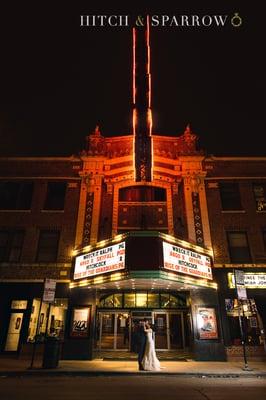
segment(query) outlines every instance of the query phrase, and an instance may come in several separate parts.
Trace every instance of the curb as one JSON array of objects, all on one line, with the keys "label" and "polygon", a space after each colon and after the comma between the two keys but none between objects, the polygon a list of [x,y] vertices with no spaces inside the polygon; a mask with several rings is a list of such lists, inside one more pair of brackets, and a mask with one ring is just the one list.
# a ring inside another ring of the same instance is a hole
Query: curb
[{"label": "curb", "polygon": [[145,371],[141,372],[103,371],[71,371],[43,370],[37,370],[9,371],[0,371],[0,379],[11,377],[45,377],[74,376],[89,376],[87,377],[94,376],[143,376],[154,376],[158,375],[163,376],[175,376],[186,377],[209,378],[239,378],[243,377],[248,378],[266,378],[266,372],[258,373],[241,372],[239,373],[203,373],[167,372],[160,372],[162,371],[155,372]]}]

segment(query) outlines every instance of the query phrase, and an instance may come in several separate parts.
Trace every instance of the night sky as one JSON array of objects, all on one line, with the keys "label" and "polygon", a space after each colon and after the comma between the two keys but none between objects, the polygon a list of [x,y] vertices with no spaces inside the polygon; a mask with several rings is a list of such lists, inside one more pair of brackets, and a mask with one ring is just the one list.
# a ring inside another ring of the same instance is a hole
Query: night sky
[{"label": "night sky", "polygon": [[1,9],[0,18],[1,30],[0,135],[0,156],[67,156],[78,153],[85,146],[85,138],[98,123],[104,136],[131,134],[132,58],[132,36],[130,27],[112,28],[95,27],[80,28],[80,14],[124,14],[137,15],[146,13],[153,14],[227,14],[231,17],[237,11],[243,20],[241,27],[235,28],[228,24],[225,28],[155,27],[151,30],[152,103],[155,134],[175,136],[182,134],[188,122],[199,137],[199,146],[209,154],[220,155],[235,155],[266,156],[265,108],[265,74],[266,66],[264,60],[266,31],[263,11],[253,2],[245,9],[242,1],[217,1],[210,5],[201,0],[201,9],[186,0],[184,8],[179,1],[171,6],[164,1],[164,9],[148,8],[144,10],[135,6],[129,11],[125,3],[125,7],[109,9],[101,2],[94,8],[91,2],[76,2],[69,6],[62,1],[33,2],[18,2]]}]

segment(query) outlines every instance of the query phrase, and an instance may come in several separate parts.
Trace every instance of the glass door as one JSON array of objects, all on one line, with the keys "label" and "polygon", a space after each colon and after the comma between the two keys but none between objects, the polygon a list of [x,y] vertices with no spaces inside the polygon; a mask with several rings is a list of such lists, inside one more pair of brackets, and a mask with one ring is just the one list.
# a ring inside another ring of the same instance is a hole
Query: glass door
[{"label": "glass door", "polygon": [[183,314],[184,313],[181,312],[177,313],[170,313],[169,316],[169,329],[170,349],[181,349],[185,347],[184,338],[184,329]]},{"label": "glass door", "polygon": [[129,313],[125,312],[99,312],[98,316],[99,330],[99,336],[97,333],[98,340],[97,345],[100,350],[128,350],[130,347],[130,322]]},{"label": "glass door", "polygon": [[154,316],[155,336],[155,347],[156,349],[165,350],[169,349],[169,343],[168,326],[167,315],[166,313],[158,312],[154,312]]},{"label": "glass door", "polygon": [[102,349],[109,350],[114,349],[115,326],[115,314],[113,313],[101,313],[99,314],[100,318],[100,329],[99,344],[99,348]]},{"label": "glass door", "polygon": [[116,327],[117,327],[115,341],[115,349],[129,349],[130,345],[130,325],[129,314],[127,313],[116,313],[116,322],[117,320]]}]

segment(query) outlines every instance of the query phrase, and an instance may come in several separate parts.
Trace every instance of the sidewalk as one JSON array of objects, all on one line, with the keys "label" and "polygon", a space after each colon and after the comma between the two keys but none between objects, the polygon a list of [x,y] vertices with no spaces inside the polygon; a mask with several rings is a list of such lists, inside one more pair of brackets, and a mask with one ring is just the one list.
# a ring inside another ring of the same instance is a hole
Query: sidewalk
[{"label": "sidewalk", "polygon": [[184,375],[202,377],[262,377],[266,378],[266,362],[249,362],[248,365],[251,371],[243,371],[243,362],[207,362],[185,361],[161,361],[162,370],[158,372],[154,372],[138,371],[137,364],[135,361],[113,361],[93,360],[91,361],[61,360],[57,369],[43,369],[41,366],[41,358],[34,361],[33,369],[29,369],[31,359],[20,359],[0,356],[0,377],[9,376],[57,376],[70,375],[77,376],[114,375],[152,375],[156,374],[165,375]]}]

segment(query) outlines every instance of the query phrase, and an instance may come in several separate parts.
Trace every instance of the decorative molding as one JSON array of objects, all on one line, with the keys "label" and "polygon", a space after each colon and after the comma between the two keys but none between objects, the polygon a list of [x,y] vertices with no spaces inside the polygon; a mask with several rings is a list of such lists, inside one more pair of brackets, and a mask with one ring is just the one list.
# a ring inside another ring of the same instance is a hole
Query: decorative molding
[{"label": "decorative molding", "polygon": [[119,197],[119,189],[124,187],[131,186],[149,186],[158,187],[166,189],[167,195],[167,212],[168,228],[169,234],[174,235],[174,229],[173,216],[172,207],[171,182],[165,182],[158,180],[154,180],[151,182],[135,182],[131,180],[126,180],[124,181],[114,183],[113,211],[112,228],[112,237],[117,234],[118,226],[118,219]]},{"label": "decorative molding", "polygon": [[83,237],[82,241],[82,245],[83,247],[89,245],[90,243],[91,232],[92,220],[92,216],[94,204],[94,193],[92,192],[88,192],[86,198],[86,204],[84,222]]},{"label": "decorative molding", "polygon": [[204,241],[203,230],[201,215],[200,205],[199,194],[198,192],[193,192],[191,193],[192,197],[193,212],[194,220],[194,227],[195,231],[196,243],[199,245],[203,245]]}]

